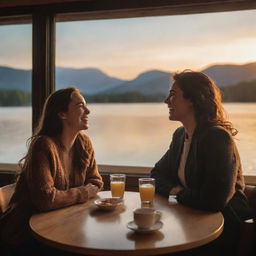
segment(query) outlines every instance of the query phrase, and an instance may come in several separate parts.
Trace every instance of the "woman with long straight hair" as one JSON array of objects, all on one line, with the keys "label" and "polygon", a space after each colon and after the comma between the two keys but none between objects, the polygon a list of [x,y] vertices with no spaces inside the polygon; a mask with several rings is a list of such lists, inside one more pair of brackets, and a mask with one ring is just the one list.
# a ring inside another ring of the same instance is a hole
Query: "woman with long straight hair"
[{"label": "woman with long straight hair", "polygon": [[35,213],[42,211],[47,211],[85,202],[96,195],[103,185],[102,179],[98,171],[94,155],[94,151],[90,139],[84,132],[88,127],[88,116],[90,112],[84,98],[76,87],[70,87],[68,88],[59,90],[51,94],[46,101],[40,121],[33,135],[30,139],[29,149],[25,157],[20,161],[21,171],[16,184],[16,188],[14,194],[11,199],[8,209],[0,219],[0,235],[1,241],[9,245],[15,246],[20,249],[24,249],[24,254],[29,254],[32,249],[33,240],[29,226],[29,219]]},{"label": "woman with long straight hair", "polygon": [[241,229],[242,221],[252,216],[251,212],[246,198],[243,191],[245,186],[244,181],[239,154],[233,137],[237,134],[237,130],[233,127],[232,123],[227,120],[221,101],[221,94],[219,89],[211,78],[200,72],[195,72],[188,70],[174,75],[174,82],[168,96],[165,101],[169,110],[169,119],[182,122],[182,126],[175,131],[169,148],[165,155],[159,160],[151,171],[151,176],[156,179],[156,192],[166,197],[172,196],[176,197],[177,202],[197,209],[209,211],[222,211],[225,220],[224,231],[220,238],[215,242],[213,247],[207,251],[208,255],[217,253],[213,248],[227,255],[232,255],[231,251],[236,248],[235,246]]}]

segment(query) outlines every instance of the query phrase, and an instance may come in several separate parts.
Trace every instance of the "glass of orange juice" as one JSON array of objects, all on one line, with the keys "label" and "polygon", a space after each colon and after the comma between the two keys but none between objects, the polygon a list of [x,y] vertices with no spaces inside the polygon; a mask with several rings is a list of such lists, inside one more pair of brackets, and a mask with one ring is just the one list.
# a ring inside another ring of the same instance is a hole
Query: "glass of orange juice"
[{"label": "glass of orange juice", "polygon": [[110,174],[110,186],[113,199],[114,198],[123,198],[125,189],[125,185],[126,175],[124,174]]},{"label": "glass of orange juice", "polygon": [[139,188],[140,196],[142,204],[152,204],[154,199],[155,191],[155,179],[153,178],[139,178]]}]

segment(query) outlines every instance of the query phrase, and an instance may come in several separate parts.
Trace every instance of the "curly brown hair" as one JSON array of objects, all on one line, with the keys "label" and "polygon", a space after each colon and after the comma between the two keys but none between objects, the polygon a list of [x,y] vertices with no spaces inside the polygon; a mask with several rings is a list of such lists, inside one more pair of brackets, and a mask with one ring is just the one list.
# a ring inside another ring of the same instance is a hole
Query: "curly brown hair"
[{"label": "curly brown hair", "polygon": [[174,74],[173,78],[176,85],[181,89],[183,93],[183,97],[191,101],[193,105],[195,113],[195,117],[198,125],[200,126],[209,125],[207,124],[219,125],[223,127],[233,135],[234,137],[238,132],[233,126],[231,122],[227,120],[227,116],[225,111],[222,105],[222,97],[220,89],[216,85],[214,81],[208,76],[201,72],[195,72],[191,70],[186,70],[182,72]]}]

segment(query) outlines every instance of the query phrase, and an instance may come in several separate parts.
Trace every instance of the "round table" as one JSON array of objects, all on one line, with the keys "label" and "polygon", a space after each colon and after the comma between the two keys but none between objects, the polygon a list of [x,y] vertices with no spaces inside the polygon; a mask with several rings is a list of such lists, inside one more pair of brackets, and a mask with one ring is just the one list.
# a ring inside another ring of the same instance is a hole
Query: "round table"
[{"label": "round table", "polygon": [[[162,212],[162,219],[163,227],[157,231],[149,234],[145,234],[137,233],[127,228],[127,223],[133,220],[133,211],[137,208],[141,207],[139,192],[125,192],[123,205],[118,206],[114,211],[108,212],[101,211],[94,203],[95,198],[83,204],[80,204],[57,210],[33,215],[30,220],[30,226],[36,238],[40,241],[50,246],[64,250],[83,254],[108,256],[119,255],[126,256],[141,255],[155,255],[176,252],[193,248],[203,245],[214,240],[220,235],[223,229],[224,219],[221,213],[214,213],[196,210],[179,204],[169,203],[167,199],[157,195],[155,197],[154,204],[154,208]],[[103,191],[98,194],[98,197],[111,197],[110,191]]]}]

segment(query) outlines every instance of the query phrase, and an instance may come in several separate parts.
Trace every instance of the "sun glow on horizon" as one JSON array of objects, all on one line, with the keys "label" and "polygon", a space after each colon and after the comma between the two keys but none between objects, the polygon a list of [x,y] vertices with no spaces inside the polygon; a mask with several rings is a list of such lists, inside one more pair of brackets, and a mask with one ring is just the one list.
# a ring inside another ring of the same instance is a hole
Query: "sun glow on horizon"
[{"label": "sun glow on horizon", "polygon": [[[143,72],[150,70],[160,70],[168,72],[181,71],[185,69],[191,69],[200,71],[214,63],[221,65],[225,63],[231,63],[237,65],[256,61],[256,33],[255,18],[256,10],[244,11],[168,16],[135,18],[111,20],[103,20],[57,23],[57,51],[56,62],[58,66],[69,66],[72,62],[72,67],[79,68],[90,66],[98,68],[110,76],[128,80],[134,79]],[[79,38],[79,40],[72,41],[71,38]]]},{"label": "sun glow on horizon", "polygon": [[[222,65],[226,64],[241,65],[247,63],[256,62],[256,33],[255,18],[256,10],[243,11],[197,14],[121,19],[66,22],[57,23],[56,34],[56,66],[71,68],[97,68],[109,76],[126,80],[134,79],[141,73],[151,70],[160,70],[166,72],[174,72],[189,69],[200,71],[212,65]],[[0,26],[0,66],[6,66],[23,69],[32,69],[32,24],[29,25],[6,25]]]},{"label": "sun glow on horizon", "polygon": [[[110,77],[116,78],[124,80],[132,80],[136,78],[141,74],[152,70],[156,70],[164,72],[169,72],[171,73],[180,72],[186,69],[190,69],[196,71],[202,71],[212,66],[219,65],[239,65],[237,66],[244,65],[254,63],[256,63],[256,58],[251,61],[247,62],[248,61],[242,62],[228,62],[230,61],[224,62],[215,62],[200,66],[193,65],[192,69],[191,66],[185,66],[184,64],[184,68],[182,65],[178,68],[167,69],[165,68],[154,67],[142,70],[140,69],[139,68],[137,73],[132,70],[129,74],[129,69],[125,76],[120,75],[119,76],[117,72],[113,72],[112,70],[108,71],[107,68],[105,71],[103,68],[88,66],[77,67],[71,66],[56,66],[58,67],[80,69],[88,69],[86,68],[98,69],[105,74]],[[131,74],[130,76],[128,75]]]}]

